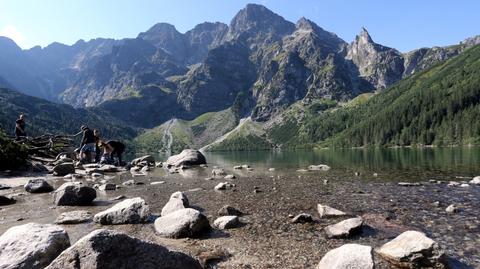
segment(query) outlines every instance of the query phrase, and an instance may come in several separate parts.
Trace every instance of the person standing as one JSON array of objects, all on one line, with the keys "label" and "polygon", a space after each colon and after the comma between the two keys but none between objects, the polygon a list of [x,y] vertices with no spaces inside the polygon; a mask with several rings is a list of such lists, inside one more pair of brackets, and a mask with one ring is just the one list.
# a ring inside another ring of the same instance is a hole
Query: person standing
[{"label": "person standing", "polygon": [[16,120],[15,133],[15,139],[18,140],[22,138],[27,136],[25,129],[26,124],[25,121],[25,117],[23,113],[21,115],[20,113],[19,119]]},{"label": "person standing", "polygon": [[81,126],[81,131],[82,129],[83,134],[80,147],[81,158],[84,162],[86,161],[87,163],[96,161],[95,160],[95,139],[94,132],[86,126]]}]

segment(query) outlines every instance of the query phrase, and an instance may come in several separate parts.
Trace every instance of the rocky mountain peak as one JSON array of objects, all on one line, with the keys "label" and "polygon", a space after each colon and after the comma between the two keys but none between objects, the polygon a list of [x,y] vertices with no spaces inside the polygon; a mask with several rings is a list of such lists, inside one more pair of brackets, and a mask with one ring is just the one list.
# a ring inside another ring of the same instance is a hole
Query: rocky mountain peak
[{"label": "rocky mountain peak", "polygon": [[21,51],[21,48],[11,39],[7,37],[0,36],[0,48],[3,53],[17,52]]},{"label": "rocky mountain peak", "polygon": [[373,44],[374,42],[366,28],[362,27],[360,32],[356,37],[356,41],[357,43],[368,44]]}]

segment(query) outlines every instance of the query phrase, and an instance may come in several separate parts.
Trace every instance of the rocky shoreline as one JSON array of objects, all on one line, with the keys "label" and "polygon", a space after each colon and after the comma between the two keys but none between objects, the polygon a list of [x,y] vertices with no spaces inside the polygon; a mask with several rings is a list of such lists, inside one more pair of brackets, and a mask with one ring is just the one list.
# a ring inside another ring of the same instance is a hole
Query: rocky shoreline
[{"label": "rocky shoreline", "polygon": [[[4,235],[9,228],[29,223],[56,224],[68,235],[69,243],[77,248],[67,250],[58,257],[68,257],[79,251],[87,251],[85,244],[78,250],[78,242],[84,242],[88,238],[120,238],[137,242],[142,250],[146,241],[187,254],[206,268],[331,268],[331,261],[345,260],[344,265],[353,262],[366,265],[359,268],[392,268],[395,263],[394,255],[385,254],[389,247],[398,250],[403,237],[424,238],[419,240],[428,251],[419,251],[425,259],[408,259],[408,252],[402,260],[416,268],[429,262],[438,269],[446,262],[452,268],[474,268],[480,264],[480,228],[479,217],[480,187],[475,180],[455,183],[426,179],[416,184],[400,184],[396,182],[366,181],[359,175],[350,174],[323,166],[313,166],[298,170],[268,169],[240,165],[225,167],[193,166],[177,162],[168,168],[154,167],[167,165],[145,159],[133,161],[133,169],[114,172],[112,168],[92,167],[75,171],[77,176],[64,177],[46,176],[46,181],[31,181],[28,189],[23,186],[30,178],[4,178],[0,183],[12,187],[0,190],[0,196],[16,199],[16,203],[0,206],[0,233]],[[83,203],[59,203],[69,185],[73,194],[81,193],[90,200]],[[61,263],[57,260],[50,268],[58,268]],[[353,250],[359,255],[342,255]],[[226,184],[225,188],[215,189],[219,184]],[[453,204],[456,210],[445,210]],[[337,263],[335,268],[348,268]],[[380,174],[379,179],[389,176]],[[86,193],[79,188],[87,188]],[[90,193],[95,190],[95,197]]]}]

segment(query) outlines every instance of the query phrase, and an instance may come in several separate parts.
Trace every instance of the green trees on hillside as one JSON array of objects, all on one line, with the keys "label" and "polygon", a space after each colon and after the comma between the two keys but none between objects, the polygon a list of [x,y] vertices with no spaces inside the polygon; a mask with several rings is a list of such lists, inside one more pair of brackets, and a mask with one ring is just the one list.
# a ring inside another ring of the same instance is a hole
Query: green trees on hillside
[{"label": "green trees on hillside", "polygon": [[18,168],[24,164],[26,160],[27,156],[27,149],[17,144],[11,139],[6,136],[3,130],[0,129],[0,170],[14,169]]}]

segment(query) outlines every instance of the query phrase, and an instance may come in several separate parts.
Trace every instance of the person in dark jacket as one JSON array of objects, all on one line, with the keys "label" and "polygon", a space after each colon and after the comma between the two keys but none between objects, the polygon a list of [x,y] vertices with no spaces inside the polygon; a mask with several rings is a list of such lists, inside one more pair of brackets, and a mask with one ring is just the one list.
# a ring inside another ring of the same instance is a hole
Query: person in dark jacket
[{"label": "person in dark jacket", "polygon": [[24,114],[20,114],[19,119],[16,120],[15,133],[15,139],[18,140],[22,138],[27,136],[25,129],[26,123],[25,124]]},{"label": "person in dark jacket", "polygon": [[81,126],[81,131],[82,129],[83,135],[81,141],[80,149],[81,157],[82,161],[87,163],[96,161],[95,160],[95,139],[94,132],[86,126]]},{"label": "person in dark jacket", "polygon": [[96,163],[100,162],[100,160],[102,155],[101,150],[101,145],[102,141],[100,136],[100,132],[98,129],[94,129],[95,148],[95,161]]},{"label": "person in dark jacket", "polygon": [[[111,153],[111,158],[115,160],[115,163],[116,166],[123,166],[122,155],[125,151],[126,147],[124,143],[117,141],[111,140],[106,143],[107,144],[113,149]],[[114,159],[116,158],[119,160],[116,160]]]}]

